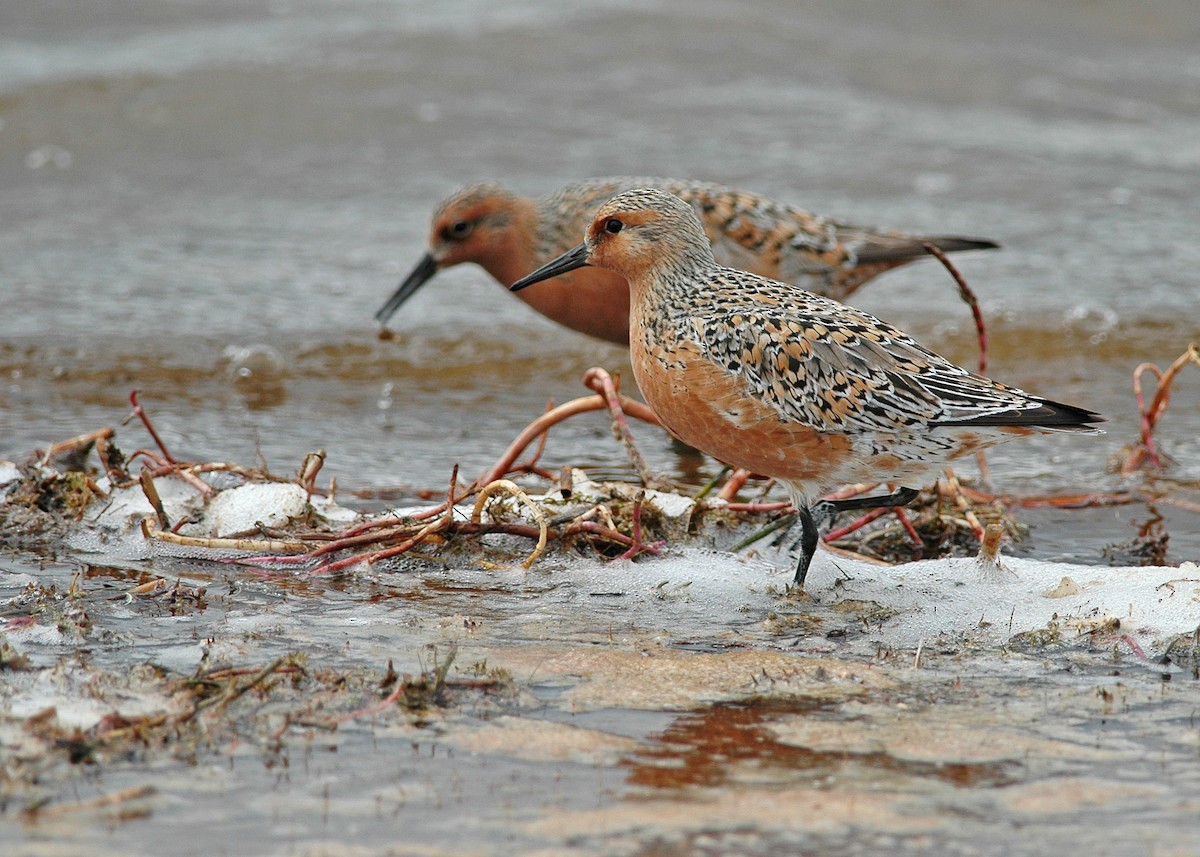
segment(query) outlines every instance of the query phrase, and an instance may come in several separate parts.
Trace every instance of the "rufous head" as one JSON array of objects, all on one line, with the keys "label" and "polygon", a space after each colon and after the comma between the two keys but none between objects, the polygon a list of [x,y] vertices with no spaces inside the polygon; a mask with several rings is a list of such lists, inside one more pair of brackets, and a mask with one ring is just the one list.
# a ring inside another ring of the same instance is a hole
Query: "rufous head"
[{"label": "rufous head", "polygon": [[375,316],[383,325],[401,305],[440,270],[466,262],[484,264],[492,255],[509,252],[518,198],[511,190],[495,182],[480,182],[465,186],[448,197],[436,208],[432,219],[427,252]]},{"label": "rufous head", "polygon": [[445,199],[434,212],[429,235],[429,253],[441,269],[465,262],[477,262],[494,252],[506,242],[508,231],[514,223],[517,196],[509,189],[495,182],[480,182],[463,187]]},{"label": "rufous head", "polygon": [[510,286],[515,291],[532,284],[586,265],[605,268],[621,275],[632,283],[657,270],[688,267],[698,264],[715,264],[710,245],[697,216],[691,206],[674,195],[655,189],[634,189],[614,196],[600,207],[587,230],[582,244]]}]

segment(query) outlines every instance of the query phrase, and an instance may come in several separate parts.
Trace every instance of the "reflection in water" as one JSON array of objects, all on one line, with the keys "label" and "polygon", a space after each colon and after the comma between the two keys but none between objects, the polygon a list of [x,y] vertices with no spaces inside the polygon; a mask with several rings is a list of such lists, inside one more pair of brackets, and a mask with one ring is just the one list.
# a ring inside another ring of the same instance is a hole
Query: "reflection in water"
[{"label": "reflection in water", "polygon": [[824,711],[830,704],[811,700],[758,699],[740,703],[720,704],[681,715],[668,729],[648,741],[648,746],[621,762],[627,771],[627,783],[653,790],[643,795],[658,797],[657,791],[685,789],[691,787],[718,787],[740,782],[814,780],[837,776],[842,782],[865,771],[887,772],[890,778],[920,779],[931,778],[960,787],[998,787],[1014,782],[1010,763],[969,763],[916,761],[897,758],[885,752],[843,752],[817,751],[777,740],[768,726],[774,721],[791,716],[838,716]]}]

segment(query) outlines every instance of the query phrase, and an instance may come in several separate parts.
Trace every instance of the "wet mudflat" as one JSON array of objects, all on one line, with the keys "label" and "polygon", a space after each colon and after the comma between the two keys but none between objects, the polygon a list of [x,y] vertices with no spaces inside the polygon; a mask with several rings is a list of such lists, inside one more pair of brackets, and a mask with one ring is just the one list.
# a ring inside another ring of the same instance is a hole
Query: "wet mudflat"
[{"label": "wet mudflat", "polygon": [[[396,339],[376,340],[372,314],[422,252],[433,203],[467,179],[496,178],[534,195],[592,174],[657,174],[718,180],[866,224],[994,237],[1005,249],[958,259],[990,323],[990,374],[1035,392],[1097,409],[1112,419],[1103,438],[1048,438],[996,450],[989,460],[996,491],[1025,495],[1139,488],[1107,463],[1139,434],[1129,377],[1139,362],[1166,365],[1196,339],[1194,180],[1200,157],[1195,47],[1200,20],[1187,4],[1122,8],[1085,3],[759,3],[749,7],[545,3],[213,3],[165,6],[135,2],[6,4],[0,12],[0,460],[23,462],[34,448],[125,419],[136,387],[169,446],[188,461],[233,461],[289,473],[321,447],[344,504],[369,511],[444,491],[454,464],[471,479],[551,400],[574,398],[589,366],[628,371],[622,351],[549,326],[474,269],[445,272],[395,318]],[[807,600],[786,595],[786,557],[673,544],[665,557],[613,562],[553,553],[521,571],[529,545],[498,539],[467,555],[412,557],[334,576],[271,573],[218,561],[5,531],[0,561],[0,850],[7,854],[858,854],[1193,854],[1200,793],[1195,631],[1200,525],[1184,506],[1142,502],[1116,507],[1018,510],[1026,538],[1006,546],[1008,577],[953,562],[884,568],[820,557]],[[870,283],[854,300],[966,366],[977,358],[970,316],[938,266],[926,262]],[[1170,495],[1194,500],[1200,469],[1200,408],[1188,369],[1158,432]],[[557,426],[543,463],[586,467],[597,478],[633,478],[603,414]],[[647,427],[634,427],[651,467],[694,489],[718,470]]]},{"label": "wet mudflat", "polygon": [[[1028,634],[998,628],[998,646],[955,605],[946,605],[933,631],[913,645],[895,611],[817,583],[812,600],[783,597],[781,577],[764,562],[688,551],[671,558],[614,563],[550,558],[535,569],[449,569],[418,561],[340,579],[269,580],[240,567],[162,557],[146,568],[49,561],[39,567],[7,561],[1,582],[6,616],[4,839],[18,854],[158,853],[389,854],[770,854],[785,846],[806,853],[1045,853],[1047,848],[1084,848],[1095,854],[1189,854],[1200,797],[1195,640],[1069,617]],[[1173,569],[1178,598],[1196,599],[1200,573]],[[964,588],[998,585],[976,567],[948,572]]]}]

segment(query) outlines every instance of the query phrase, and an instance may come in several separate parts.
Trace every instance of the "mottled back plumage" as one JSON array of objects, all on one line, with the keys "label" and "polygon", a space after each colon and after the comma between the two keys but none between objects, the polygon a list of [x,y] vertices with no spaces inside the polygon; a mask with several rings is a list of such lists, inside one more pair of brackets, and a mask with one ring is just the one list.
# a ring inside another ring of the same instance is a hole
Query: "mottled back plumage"
[{"label": "mottled back plumage", "polygon": [[[688,202],[698,216],[717,259],[725,264],[779,279],[842,300],[872,277],[925,255],[924,242],[932,242],[945,251],[995,248],[996,243],[982,239],[917,235],[845,224],[759,195],[710,183],[666,178],[615,177],[572,183],[537,201],[524,197],[493,181],[469,184],[445,199],[434,211],[428,254],[376,316],[382,322],[439,269],[466,262],[477,262],[504,285],[574,245],[600,205],[622,191],[643,187],[658,187]],[[522,297],[541,313],[574,329],[624,344],[627,325],[627,301],[624,283],[602,270],[579,273],[571,303],[553,299],[548,291]]]}]

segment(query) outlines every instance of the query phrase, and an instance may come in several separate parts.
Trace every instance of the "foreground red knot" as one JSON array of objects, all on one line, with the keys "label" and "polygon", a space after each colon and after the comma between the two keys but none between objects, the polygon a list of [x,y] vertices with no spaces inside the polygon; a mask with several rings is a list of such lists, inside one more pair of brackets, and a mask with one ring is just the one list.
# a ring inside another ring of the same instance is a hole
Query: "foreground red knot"
[{"label": "foreground red knot", "polygon": [[[576,244],[599,204],[622,191],[640,187],[659,187],[691,203],[720,262],[793,283],[841,301],[872,277],[926,255],[921,243],[929,241],[944,251],[996,248],[998,244],[982,239],[912,235],[845,224],[754,194],[707,183],[655,178],[603,178],[571,184],[540,200],[520,196],[500,185],[489,182],[469,185],[444,200],[434,213],[427,253],[375,316],[381,325],[438,270],[465,262],[478,263],[504,286]],[[627,345],[629,292],[624,280],[606,270],[594,269],[520,296],[532,308],[566,327],[622,345]]]},{"label": "foreground red knot", "polygon": [[810,503],[837,486],[868,480],[915,484],[930,477],[944,463],[1016,436],[1055,431],[1098,431],[1090,425],[1104,419],[1091,411],[1038,398],[962,369],[923,347],[901,331],[864,312],[754,274],[718,266],[692,206],[655,188],[623,192],[603,204],[587,229],[584,243],[513,284],[513,291],[588,265],[616,272],[629,282],[632,298],[630,349],[635,379],[646,400],[672,435],[726,463],[774,478],[786,488],[798,512],[800,553],[795,580],[802,585],[818,541],[818,522],[841,509],[904,505],[917,494],[905,487],[888,496]]}]

